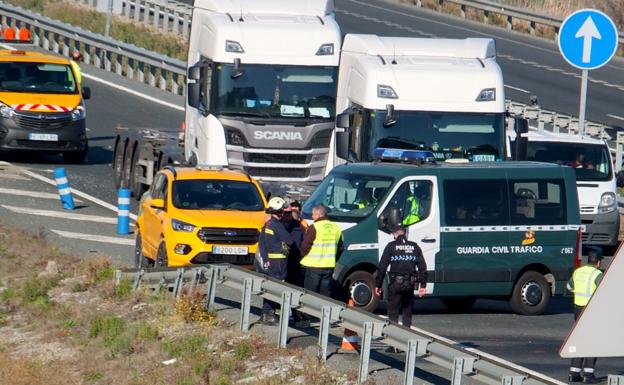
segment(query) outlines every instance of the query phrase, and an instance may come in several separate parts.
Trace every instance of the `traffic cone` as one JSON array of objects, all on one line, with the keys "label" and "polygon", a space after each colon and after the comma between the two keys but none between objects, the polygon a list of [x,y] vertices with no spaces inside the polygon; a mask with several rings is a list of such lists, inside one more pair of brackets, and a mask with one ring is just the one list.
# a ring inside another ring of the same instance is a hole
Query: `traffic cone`
[{"label": "traffic cone", "polygon": [[[349,329],[345,328],[344,331],[344,335],[341,344],[340,348],[338,349],[338,353],[358,353],[359,345],[360,341],[357,333]],[[355,306],[352,298],[350,298],[347,305],[351,307]]]}]

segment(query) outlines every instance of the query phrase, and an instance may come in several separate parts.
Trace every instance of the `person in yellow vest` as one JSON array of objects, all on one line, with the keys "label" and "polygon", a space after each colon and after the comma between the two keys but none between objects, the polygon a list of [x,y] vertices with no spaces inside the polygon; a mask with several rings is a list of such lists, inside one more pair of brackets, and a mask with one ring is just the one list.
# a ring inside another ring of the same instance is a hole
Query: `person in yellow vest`
[{"label": "person in yellow vest", "polygon": [[70,64],[74,73],[78,87],[81,83],[82,77],[81,70],[79,64],[79,62],[81,62],[83,58],[81,52],[78,50],[73,50],[71,54],[71,57]]},{"label": "person in yellow vest", "polygon": [[[588,263],[585,265],[576,269],[567,284],[567,289],[574,293],[574,317],[576,322],[582,312],[602,279],[603,274],[600,269],[602,258],[601,252],[593,250],[588,253]],[[594,375],[596,358],[585,358],[573,358],[571,364],[569,374],[569,382],[580,382],[592,384],[600,382]]]},{"label": "person in yellow vest", "polygon": [[332,297],[333,293],[332,286],[332,277],[334,268],[338,257],[342,251],[342,232],[338,225],[330,221],[327,217],[328,210],[324,205],[320,204],[313,207],[312,212],[312,218],[314,222],[307,230],[304,236],[301,247],[301,255],[303,255],[301,262],[302,267],[305,271],[304,276],[304,288],[328,297]]},{"label": "person in yellow vest", "polygon": [[414,195],[410,195],[407,199],[408,206],[408,211],[405,216],[402,222],[402,226],[409,226],[420,221],[421,219],[419,213],[419,198]]}]

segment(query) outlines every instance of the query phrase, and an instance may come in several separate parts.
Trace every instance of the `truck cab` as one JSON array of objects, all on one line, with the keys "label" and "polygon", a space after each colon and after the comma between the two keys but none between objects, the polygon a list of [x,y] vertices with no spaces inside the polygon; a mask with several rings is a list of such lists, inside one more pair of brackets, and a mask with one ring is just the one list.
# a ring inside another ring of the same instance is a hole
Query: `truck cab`
[{"label": "truck cab", "polygon": [[194,5],[193,18],[188,57],[188,96],[186,108],[184,147],[185,158],[191,163],[218,165],[242,169],[260,180],[317,182],[322,179],[328,159],[330,141],[334,131],[336,89],[341,37],[340,31],[333,14],[333,0],[317,0],[301,2],[279,1],[252,2],[241,0],[229,1],[197,0]]},{"label": "truck cab", "polygon": [[374,150],[380,147],[431,151],[436,159],[463,158],[473,161],[493,161],[505,159],[505,98],[502,72],[496,61],[495,40],[478,38],[456,39],[436,39],[375,36],[371,35],[347,34],[344,40],[339,73],[336,108],[338,112],[335,156],[325,169],[328,173],[334,165],[346,161],[367,162],[373,159]]}]

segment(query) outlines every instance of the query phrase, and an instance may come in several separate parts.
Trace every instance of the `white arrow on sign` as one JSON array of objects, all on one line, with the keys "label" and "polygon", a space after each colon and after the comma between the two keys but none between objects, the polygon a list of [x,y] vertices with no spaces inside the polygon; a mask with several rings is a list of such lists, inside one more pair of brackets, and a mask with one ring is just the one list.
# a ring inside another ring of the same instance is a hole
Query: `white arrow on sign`
[{"label": "white arrow on sign", "polygon": [[582,63],[589,63],[591,59],[591,55],[592,41],[593,38],[600,39],[602,38],[591,16],[589,16],[582,25],[579,29],[574,38],[578,38],[582,37],[584,39],[583,44],[583,48]]}]

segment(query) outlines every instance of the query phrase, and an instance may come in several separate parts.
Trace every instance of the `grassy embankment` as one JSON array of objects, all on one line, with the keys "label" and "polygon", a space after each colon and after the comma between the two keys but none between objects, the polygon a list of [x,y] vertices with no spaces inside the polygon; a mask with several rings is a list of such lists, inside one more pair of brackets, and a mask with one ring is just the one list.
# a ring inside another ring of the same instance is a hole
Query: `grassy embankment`
[{"label": "grassy embankment", "polygon": [[[198,385],[243,383],[264,385],[281,384],[334,384],[353,383],[354,373],[339,376],[299,349],[278,349],[258,333],[241,334],[234,322],[219,318],[213,313],[203,311],[200,295],[184,294],[177,302],[167,293],[156,294],[143,291],[132,292],[130,282],[123,282],[116,290],[112,283],[114,268],[107,259],[86,259],[65,254],[40,235],[32,235],[0,225],[0,383],[16,385],[55,385],[59,384],[130,385]],[[48,261],[54,261],[59,270],[46,268]]]}]

